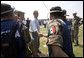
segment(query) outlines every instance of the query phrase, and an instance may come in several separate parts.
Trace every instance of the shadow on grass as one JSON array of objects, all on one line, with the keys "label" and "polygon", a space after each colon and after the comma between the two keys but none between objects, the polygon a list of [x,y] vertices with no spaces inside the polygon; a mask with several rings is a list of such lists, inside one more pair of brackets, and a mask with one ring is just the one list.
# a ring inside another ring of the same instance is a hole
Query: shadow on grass
[{"label": "shadow on grass", "polygon": [[[78,47],[83,48],[83,45],[79,44]],[[74,47],[75,47],[75,46],[74,45]]]},{"label": "shadow on grass", "polygon": [[79,44],[78,46],[83,48],[83,45]]},{"label": "shadow on grass", "polygon": [[42,57],[49,57],[48,54],[40,53],[39,56]]}]

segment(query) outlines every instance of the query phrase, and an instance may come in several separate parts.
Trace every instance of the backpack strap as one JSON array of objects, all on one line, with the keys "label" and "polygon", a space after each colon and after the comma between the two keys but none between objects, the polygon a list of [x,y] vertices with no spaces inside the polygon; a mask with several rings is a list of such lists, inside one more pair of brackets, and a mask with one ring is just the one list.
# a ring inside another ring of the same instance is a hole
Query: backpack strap
[{"label": "backpack strap", "polygon": [[15,22],[12,27],[11,33],[14,35],[18,28],[18,22]]}]

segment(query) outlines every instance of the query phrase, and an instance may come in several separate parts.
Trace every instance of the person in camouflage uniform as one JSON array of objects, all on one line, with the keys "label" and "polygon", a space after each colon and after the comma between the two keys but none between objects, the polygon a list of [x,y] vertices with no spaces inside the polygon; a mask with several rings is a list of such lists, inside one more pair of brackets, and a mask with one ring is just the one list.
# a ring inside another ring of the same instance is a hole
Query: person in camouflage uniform
[{"label": "person in camouflage uniform", "polygon": [[81,20],[77,15],[76,17],[77,13],[73,13],[74,19],[73,27],[74,31],[73,35],[74,33],[73,37],[74,35],[74,37],[73,41],[75,38],[76,42],[75,46],[78,46],[78,38],[79,28],[80,20]]},{"label": "person in camouflage uniform", "polygon": [[[47,25],[48,31],[48,33],[47,37],[48,35],[47,43],[46,43],[48,47],[49,55],[49,57],[68,57],[68,55],[62,50],[63,46],[62,43],[63,45],[63,37],[62,39],[63,32],[63,28],[64,22],[60,19],[62,12],[61,8],[58,6],[56,7],[52,7],[50,10],[50,17],[51,21],[49,21]],[[44,34],[44,36],[45,36],[45,35]],[[59,53],[59,51],[60,51],[60,52]]]},{"label": "person in camouflage uniform", "polygon": [[[47,28],[48,28],[48,35],[46,35],[47,38],[49,38],[47,39],[47,46],[48,46],[49,55],[50,57],[74,57],[74,54],[73,55],[72,42],[71,42],[71,38],[69,37],[70,34],[69,32],[69,30],[66,23],[63,21],[63,17],[64,15],[62,10],[61,7],[57,6],[56,7],[53,7],[50,9],[50,19],[51,21],[49,21],[48,25],[47,25]],[[44,36],[45,36],[45,35]]]}]

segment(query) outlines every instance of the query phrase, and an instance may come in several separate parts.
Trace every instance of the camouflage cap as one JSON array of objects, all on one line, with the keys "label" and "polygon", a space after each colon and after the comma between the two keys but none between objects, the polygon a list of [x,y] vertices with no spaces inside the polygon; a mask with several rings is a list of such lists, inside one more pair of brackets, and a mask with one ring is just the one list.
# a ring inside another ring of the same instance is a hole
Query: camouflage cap
[{"label": "camouflage cap", "polygon": [[62,12],[62,11],[61,7],[57,6],[56,7],[52,7],[50,10],[50,13],[57,12]]}]

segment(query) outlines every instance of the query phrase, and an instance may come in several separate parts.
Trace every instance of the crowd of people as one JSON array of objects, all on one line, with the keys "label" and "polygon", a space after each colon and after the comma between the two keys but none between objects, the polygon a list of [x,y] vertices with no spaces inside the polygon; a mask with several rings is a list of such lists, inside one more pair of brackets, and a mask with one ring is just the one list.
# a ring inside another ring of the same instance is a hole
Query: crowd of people
[{"label": "crowd of people", "polygon": [[57,6],[51,8],[50,11],[50,18],[48,22],[47,21],[47,25],[45,21],[45,27],[47,28],[48,34],[42,34],[40,31],[40,27],[38,19],[38,14],[39,16],[38,10],[35,10],[33,13],[34,18],[30,21],[28,17],[27,20],[20,19],[20,17],[16,16],[15,16],[14,12],[14,8],[11,7],[11,5],[3,3],[1,3],[1,57],[39,57],[38,53],[41,53],[40,49],[39,51],[40,43],[40,37],[45,37],[47,38],[47,42],[46,44],[48,47],[49,57],[75,57],[74,53],[73,52],[72,42],[75,42],[75,46],[78,46],[79,45],[78,40],[79,27],[82,23],[83,25],[83,21],[81,21],[81,17],[80,19],[77,15],[76,17],[77,13],[73,13],[74,18],[71,20],[69,20],[65,17],[68,16],[70,15],[67,15],[67,11],[66,10],[62,10],[61,7]]}]

